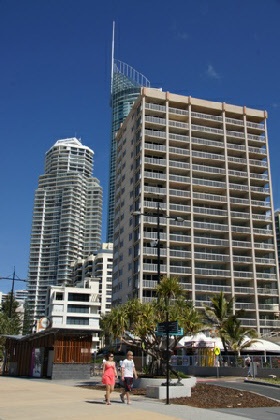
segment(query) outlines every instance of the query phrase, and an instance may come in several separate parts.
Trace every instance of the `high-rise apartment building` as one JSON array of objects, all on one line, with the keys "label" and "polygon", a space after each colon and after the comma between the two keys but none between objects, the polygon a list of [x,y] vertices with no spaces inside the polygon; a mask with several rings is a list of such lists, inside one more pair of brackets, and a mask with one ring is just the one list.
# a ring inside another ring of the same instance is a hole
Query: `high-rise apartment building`
[{"label": "high-rise apartment building", "polygon": [[35,193],[30,249],[28,299],[31,313],[35,320],[44,315],[47,286],[52,285],[61,285],[71,282],[72,269],[71,263],[79,258],[84,258],[100,249],[102,220],[102,188],[98,180],[92,177],[93,165],[93,152],[89,147],[85,146],[76,138],[70,138],[57,141],[53,147],[46,153],[45,166],[45,173],[40,176],[38,188]]},{"label": "high-rise apartment building", "polygon": [[103,243],[102,246],[95,255],[89,255],[87,258],[78,260],[73,263],[73,283],[78,286],[83,285],[90,279],[98,279],[99,281],[100,308],[100,313],[105,314],[111,311],[112,291],[112,280],[113,258],[113,243]]},{"label": "high-rise apartment building", "polygon": [[[274,214],[275,214],[275,222],[276,236],[277,243],[278,261],[279,265],[280,263],[280,210],[278,210],[280,209],[276,210]],[[280,264],[278,267],[280,271]]]},{"label": "high-rise apartment building", "polygon": [[124,120],[128,115],[134,102],[138,97],[141,90],[141,86],[150,87],[150,83],[146,77],[125,63],[121,61],[114,59],[114,25],[113,28],[112,58],[111,65],[111,92],[110,105],[112,110],[111,123],[111,143],[110,156],[109,179],[108,205],[107,228],[107,242],[113,242],[114,222],[115,196],[115,175],[116,153],[116,145],[115,136]]},{"label": "high-rise apartment building", "polygon": [[117,134],[115,230],[114,237],[113,304],[124,303],[129,297],[137,297],[144,301],[151,301],[156,295],[158,254],[154,244],[160,229],[160,275],[176,276],[197,308],[203,308],[213,295],[223,291],[228,298],[235,297],[235,310],[243,309],[242,325],[256,328],[261,333],[280,327],[279,314],[279,282],[277,250],[273,211],[273,203],[266,122],[267,114],[263,111],[172,94],[144,88],[126,120]]}]

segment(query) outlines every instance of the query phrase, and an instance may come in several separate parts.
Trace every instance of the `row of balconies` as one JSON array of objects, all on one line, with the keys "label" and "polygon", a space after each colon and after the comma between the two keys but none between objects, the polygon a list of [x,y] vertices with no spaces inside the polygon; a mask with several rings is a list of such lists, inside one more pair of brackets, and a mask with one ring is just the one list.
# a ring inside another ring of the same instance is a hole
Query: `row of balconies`
[{"label": "row of balconies", "polygon": [[[191,111],[191,117],[215,121],[223,123],[223,117],[221,116],[213,115]],[[146,103],[145,108],[151,110],[166,113],[166,107],[158,104]],[[189,116],[189,111],[171,107],[168,108],[168,113],[183,116]],[[244,119],[240,120],[238,119],[225,117],[225,122],[229,124],[236,125],[244,128]],[[263,131],[265,130],[264,124],[257,123],[246,120],[247,127]]]}]

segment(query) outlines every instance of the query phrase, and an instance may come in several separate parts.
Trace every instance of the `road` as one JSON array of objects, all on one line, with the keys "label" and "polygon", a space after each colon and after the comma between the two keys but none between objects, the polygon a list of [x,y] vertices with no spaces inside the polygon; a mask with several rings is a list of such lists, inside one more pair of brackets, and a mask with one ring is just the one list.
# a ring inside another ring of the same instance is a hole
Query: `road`
[{"label": "road", "polygon": [[[225,413],[230,414],[241,417],[250,418],[256,420],[280,420],[280,407],[265,407],[261,408],[248,408],[220,409],[214,410],[220,413]],[[280,401],[280,388],[276,388],[263,385],[255,384],[246,382],[228,381],[217,381],[208,383],[212,385],[217,385],[244,391],[250,391],[270,398],[275,399]]]}]

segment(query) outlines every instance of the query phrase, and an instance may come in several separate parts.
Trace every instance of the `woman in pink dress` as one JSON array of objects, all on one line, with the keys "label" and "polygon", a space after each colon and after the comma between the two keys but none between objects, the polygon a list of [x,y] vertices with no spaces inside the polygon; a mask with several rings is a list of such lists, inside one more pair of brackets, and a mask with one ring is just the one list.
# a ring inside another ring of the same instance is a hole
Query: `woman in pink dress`
[{"label": "woman in pink dress", "polygon": [[118,377],[115,365],[115,361],[114,363],[113,358],[114,357],[113,353],[109,353],[107,357],[106,356],[106,361],[103,365],[103,372],[102,383],[106,385],[106,393],[105,397],[107,402],[107,405],[111,405],[110,400],[110,395],[113,390],[114,390],[115,380]]}]

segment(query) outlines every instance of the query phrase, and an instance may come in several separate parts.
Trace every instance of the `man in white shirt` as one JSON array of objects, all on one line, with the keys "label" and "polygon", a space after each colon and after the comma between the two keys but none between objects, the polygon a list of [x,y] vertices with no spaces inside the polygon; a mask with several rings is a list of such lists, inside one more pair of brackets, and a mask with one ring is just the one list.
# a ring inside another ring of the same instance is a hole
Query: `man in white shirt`
[{"label": "man in white shirt", "polygon": [[133,360],[133,354],[132,350],[127,352],[127,357],[122,363],[121,369],[122,371],[122,380],[124,384],[124,392],[120,394],[121,401],[124,403],[125,401],[124,397],[126,394],[127,400],[127,404],[130,404],[130,397],[129,393],[130,393],[133,387],[133,375],[137,380],[137,374],[135,368],[135,366]]}]

